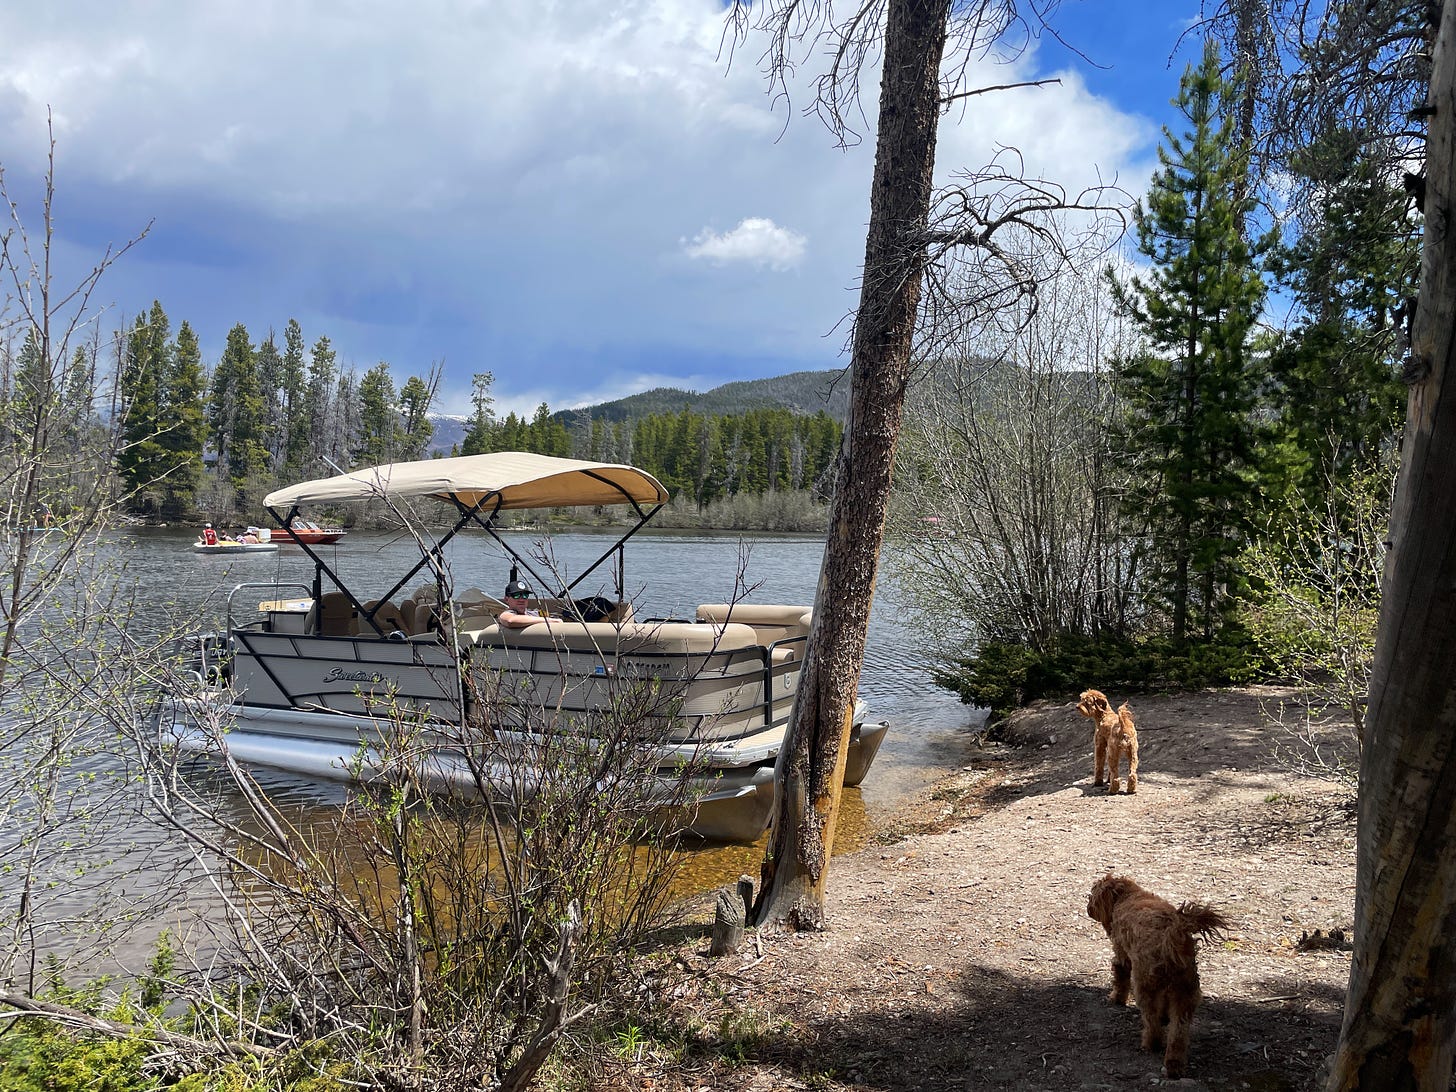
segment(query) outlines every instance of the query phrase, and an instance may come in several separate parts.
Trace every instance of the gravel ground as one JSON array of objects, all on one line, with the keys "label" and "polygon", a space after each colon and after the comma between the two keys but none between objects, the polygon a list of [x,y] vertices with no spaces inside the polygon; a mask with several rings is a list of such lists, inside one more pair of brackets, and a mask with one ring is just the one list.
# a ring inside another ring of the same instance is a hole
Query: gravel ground
[{"label": "gravel ground", "polygon": [[1106,1089],[1163,1083],[1160,1057],[1140,1051],[1138,1012],[1108,1003],[1110,944],[1085,911],[1089,888],[1110,869],[1177,903],[1187,899],[1213,903],[1235,923],[1224,941],[1204,945],[1199,956],[1204,999],[1194,1026],[1186,1088],[1312,1090],[1337,1037],[1351,957],[1337,930],[1350,934],[1354,894],[1354,800],[1345,787],[1310,775],[1301,758],[1340,756],[1349,725],[1323,724],[1302,738],[1269,720],[1281,706],[1304,724],[1297,693],[1272,687],[1135,697],[1141,756],[1139,792],[1114,796],[1092,786],[1092,731],[1071,703],[1040,703],[1013,716],[1007,744],[987,744],[974,762],[904,807],[887,842],[835,859],[828,889],[829,929],[821,933],[752,932],[738,954],[713,961],[706,954],[710,906],[697,904],[668,965],[651,979],[663,1025],[689,1029],[685,1048],[670,1054],[650,1046],[632,1051],[599,1076],[610,1086],[672,1092],[690,1089]]}]

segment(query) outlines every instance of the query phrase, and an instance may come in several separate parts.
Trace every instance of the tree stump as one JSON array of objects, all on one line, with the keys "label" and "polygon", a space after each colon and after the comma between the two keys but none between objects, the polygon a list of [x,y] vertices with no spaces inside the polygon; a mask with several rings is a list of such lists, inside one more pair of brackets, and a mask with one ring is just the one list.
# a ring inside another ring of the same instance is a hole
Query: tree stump
[{"label": "tree stump", "polygon": [[743,875],[734,887],[723,887],[718,893],[715,904],[715,921],[713,925],[709,954],[712,958],[734,954],[740,945],[748,912],[753,896],[753,880]]}]

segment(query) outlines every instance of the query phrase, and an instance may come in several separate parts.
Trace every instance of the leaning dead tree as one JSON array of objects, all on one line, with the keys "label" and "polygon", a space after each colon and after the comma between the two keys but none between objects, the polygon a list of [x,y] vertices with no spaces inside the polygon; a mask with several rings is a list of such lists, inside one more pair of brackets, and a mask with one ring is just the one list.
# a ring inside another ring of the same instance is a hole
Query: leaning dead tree
[{"label": "leaning dead tree", "polygon": [[830,60],[811,107],[842,143],[853,143],[860,75],[876,50],[883,56],[876,153],[861,294],[851,337],[850,418],[836,466],[829,534],[800,687],[780,765],[780,791],[754,920],[786,922],[797,928],[822,928],[825,886],[906,393],[921,349],[932,352],[946,319],[963,323],[988,310],[1034,300],[1035,288],[1018,248],[1048,229],[1045,217],[1068,207],[1097,207],[1097,194],[1069,201],[1055,186],[1025,180],[1000,166],[971,176],[937,199],[933,182],[938,124],[948,110],[969,109],[988,88],[972,86],[977,62],[1017,54],[1054,4],[1049,0],[979,0],[965,5],[942,0],[866,0],[839,19],[830,4],[799,0],[779,0],[757,8],[735,7],[735,32],[762,31],[771,41],[764,58],[772,82],[782,90],[798,56],[828,44]]},{"label": "leaning dead tree", "polygon": [[1456,348],[1456,2],[1442,8],[1427,106],[1430,116],[1424,184],[1426,220],[1420,295],[1407,370],[1411,386],[1391,531],[1360,775],[1354,957],[1339,1048],[1329,1086],[1333,1091],[1362,1088],[1445,1090],[1451,1078],[1456,1024],[1456,847],[1456,692],[1450,667],[1456,660],[1456,519],[1456,392],[1444,391]]}]

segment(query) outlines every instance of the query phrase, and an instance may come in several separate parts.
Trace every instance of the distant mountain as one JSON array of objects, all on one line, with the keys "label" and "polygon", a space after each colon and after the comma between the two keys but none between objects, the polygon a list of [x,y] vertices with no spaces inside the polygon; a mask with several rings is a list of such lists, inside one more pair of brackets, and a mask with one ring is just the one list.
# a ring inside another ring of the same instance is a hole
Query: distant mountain
[{"label": "distant mountain", "polygon": [[440,454],[448,456],[454,446],[462,443],[468,428],[468,420],[463,416],[431,414],[429,419],[434,428],[429,448],[429,455]]},{"label": "distant mountain", "polygon": [[[728,383],[701,393],[666,387],[656,388],[617,400],[555,413],[551,416],[571,428],[589,420],[631,421],[654,414],[677,413],[686,408],[701,414],[727,415],[760,408],[784,408],[798,414],[811,416],[821,410],[842,421],[848,417],[849,377],[846,370],[802,371],[764,379]],[[464,439],[469,420],[462,416],[431,414],[434,429],[429,453],[446,455]]]},{"label": "distant mountain", "polygon": [[554,417],[569,425],[584,419],[600,419],[612,422],[636,419],[654,414],[676,413],[688,409],[696,413],[722,415],[763,408],[784,408],[796,413],[810,415],[823,411],[841,420],[848,416],[849,378],[847,372],[834,371],[802,371],[765,379],[731,382],[701,393],[666,387],[654,389],[613,401],[556,413]]}]

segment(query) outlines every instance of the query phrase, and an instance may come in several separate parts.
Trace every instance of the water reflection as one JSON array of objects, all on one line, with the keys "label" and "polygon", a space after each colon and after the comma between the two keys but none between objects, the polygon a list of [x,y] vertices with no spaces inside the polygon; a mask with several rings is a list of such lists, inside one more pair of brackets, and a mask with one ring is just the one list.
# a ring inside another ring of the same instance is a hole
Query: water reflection
[{"label": "water reflection", "polygon": [[[256,777],[287,831],[296,831],[319,856],[341,863],[345,879],[354,875],[353,894],[367,903],[395,890],[388,860],[381,864],[370,820],[358,805],[346,805],[351,792],[342,785],[318,783],[274,771],[259,770]],[[757,880],[768,841],[767,834],[752,844],[721,845],[685,837],[671,844],[675,859],[668,891],[669,901],[685,898],[728,884],[745,874]],[[217,818],[263,843],[270,840],[269,831],[231,786],[225,775],[203,760],[189,760],[189,781],[218,811]],[[874,829],[859,788],[844,791],[836,832],[834,854],[853,852],[868,844]],[[496,856],[485,806],[475,802],[457,802],[448,813],[462,822],[469,842],[478,844],[481,861],[493,861]],[[256,847],[243,853],[250,865],[282,882],[287,880],[285,872]],[[649,858],[659,851],[658,846],[641,846],[633,873],[642,875],[653,866]]]},{"label": "water reflection", "polygon": [[[678,843],[676,848],[680,858],[672,887],[674,895],[686,897],[731,883],[741,875],[748,875],[757,883],[768,840],[766,834],[755,843],[747,845],[716,845],[687,841]],[[834,843],[834,854],[853,852],[869,843],[873,830],[860,788],[849,788],[843,794]]]}]

